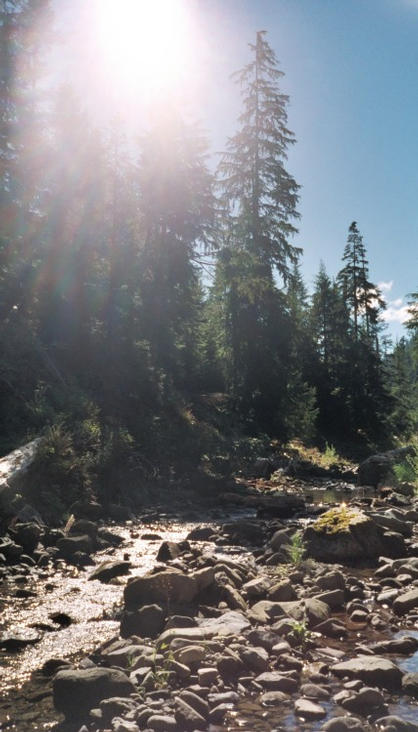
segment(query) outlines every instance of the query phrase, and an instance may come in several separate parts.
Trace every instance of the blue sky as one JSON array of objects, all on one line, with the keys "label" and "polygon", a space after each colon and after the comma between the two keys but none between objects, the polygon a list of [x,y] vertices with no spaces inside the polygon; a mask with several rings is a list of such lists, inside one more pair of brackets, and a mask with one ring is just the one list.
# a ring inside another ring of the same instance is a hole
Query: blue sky
[{"label": "blue sky", "polygon": [[[406,294],[418,288],[418,0],[183,0],[192,16],[191,33],[194,37],[191,45],[185,92],[192,114],[200,119],[207,131],[213,151],[222,150],[228,135],[233,134],[240,109],[239,93],[228,76],[249,60],[248,43],[254,40],[256,30],[266,30],[285,75],[281,88],[290,95],[289,126],[295,133],[297,143],[289,153],[288,168],[301,186],[299,234],[294,243],[304,248],[302,267],[307,283],[311,287],[322,258],[331,276],[338,271],[349,225],[356,219],[368,250],[371,279],[382,284],[387,301],[390,331],[395,337],[403,333],[401,322],[405,309]],[[82,0],[54,0],[57,14],[76,19],[76,9],[84,4]],[[81,89],[95,84],[85,65],[79,67],[78,82]],[[105,104],[109,97],[107,87],[103,83],[102,96],[96,79],[94,100],[96,105]]]}]

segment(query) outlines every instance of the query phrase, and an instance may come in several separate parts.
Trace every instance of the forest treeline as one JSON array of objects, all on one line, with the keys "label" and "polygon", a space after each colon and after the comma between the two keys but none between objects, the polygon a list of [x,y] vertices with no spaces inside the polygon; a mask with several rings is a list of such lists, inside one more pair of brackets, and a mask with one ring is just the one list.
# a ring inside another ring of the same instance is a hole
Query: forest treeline
[{"label": "forest treeline", "polygon": [[[225,424],[250,436],[262,434],[284,441],[296,436],[302,440],[363,447],[388,444],[395,438],[408,440],[417,428],[418,294],[410,296],[409,336],[390,346],[381,316],[385,303],[369,273],[366,245],[357,222],[347,222],[347,239],[341,246],[341,270],[332,278],[322,263],[310,295],[300,273],[301,250],[294,243],[298,222],[299,186],[287,169],[287,151],[296,142],[287,121],[288,97],[281,91],[281,72],[263,31],[249,47],[248,64],[234,76],[242,94],[242,113],[214,172],[202,130],[171,104],[162,104],[134,141],[125,135],[123,109],[117,109],[111,127],[99,129],[85,111],[83,102],[69,86],[51,87],[45,80],[45,57],[54,38],[47,0],[0,2],[1,48],[0,409],[0,441],[3,451],[51,427],[67,452],[69,473],[75,453],[86,463],[99,454],[103,473],[109,477],[115,456],[125,462],[137,457],[145,465],[181,461],[185,456],[198,464],[214,440],[215,427],[199,424],[199,404],[221,403]],[[43,11],[42,33],[36,20]]]}]

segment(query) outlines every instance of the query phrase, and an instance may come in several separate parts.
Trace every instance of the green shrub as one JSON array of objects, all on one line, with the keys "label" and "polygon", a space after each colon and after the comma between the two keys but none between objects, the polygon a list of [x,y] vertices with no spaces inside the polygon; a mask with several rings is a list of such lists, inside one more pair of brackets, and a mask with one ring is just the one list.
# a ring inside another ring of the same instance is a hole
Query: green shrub
[{"label": "green shrub", "polygon": [[406,456],[402,462],[394,465],[393,469],[398,482],[406,482],[414,484],[418,487],[418,453],[415,449],[415,454]]},{"label": "green shrub", "polygon": [[285,547],[289,555],[289,561],[296,566],[300,565],[302,563],[305,553],[306,548],[303,540],[303,536],[301,530],[292,535],[290,544]]}]

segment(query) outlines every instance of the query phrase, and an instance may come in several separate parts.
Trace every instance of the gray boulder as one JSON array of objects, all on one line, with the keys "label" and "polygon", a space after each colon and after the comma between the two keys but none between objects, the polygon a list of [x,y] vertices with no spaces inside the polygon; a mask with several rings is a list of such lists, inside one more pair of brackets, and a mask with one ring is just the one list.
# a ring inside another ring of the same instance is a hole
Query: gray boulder
[{"label": "gray boulder", "polygon": [[336,507],[322,514],[318,520],[306,528],[304,535],[307,554],[320,561],[329,562],[352,562],[366,557],[376,558],[384,554],[384,530],[362,511],[351,507]]},{"label": "gray boulder", "polygon": [[357,479],[358,485],[369,485],[376,488],[380,485],[387,483],[394,484],[395,482],[393,471],[393,465],[397,462],[402,461],[405,457],[413,452],[413,448],[409,447],[395,449],[379,454],[372,455],[360,464],[358,471]]},{"label": "gray boulder", "polygon": [[145,604],[156,603],[162,603],[165,605],[186,605],[196,600],[199,590],[198,582],[193,575],[187,575],[177,571],[170,570],[131,579],[126,586],[124,592],[125,605],[128,610],[136,609]]},{"label": "gray boulder", "polygon": [[120,635],[125,638],[135,635],[140,637],[155,638],[160,634],[163,628],[165,614],[162,608],[156,604],[150,604],[142,607],[138,610],[132,612],[126,611],[123,614],[121,620]]},{"label": "gray boulder", "polygon": [[59,539],[57,543],[57,547],[59,551],[59,556],[69,560],[73,559],[75,554],[79,552],[86,554],[90,554],[93,550],[93,541],[90,536],[87,535],[77,536],[70,536]]},{"label": "gray boulder", "polygon": [[401,670],[391,661],[383,657],[359,655],[353,659],[336,664],[331,667],[332,673],[339,677],[343,677],[347,676],[351,679],[359,679],[367,684],[381,688],[396,689],[400,689],[403,674]]},{"label": "gray boulder", "polygon": [[91,580],[98,580],[104,583],[108,583],[114,578],[119,576],[128,574],[131,566],[130,561],[105,561],[92,571],[88,579]]},{"label": "gray boulder", "polygon": [[70,670],[59,671],[53,679],[53,699],[56,710],[64,714],[67,719],[83,717],[91,708],[97,707],[105,699],[117,696],[128,696],[135,691],[135,686],[123,672],[117,669],[93,667],[88,669]]}]

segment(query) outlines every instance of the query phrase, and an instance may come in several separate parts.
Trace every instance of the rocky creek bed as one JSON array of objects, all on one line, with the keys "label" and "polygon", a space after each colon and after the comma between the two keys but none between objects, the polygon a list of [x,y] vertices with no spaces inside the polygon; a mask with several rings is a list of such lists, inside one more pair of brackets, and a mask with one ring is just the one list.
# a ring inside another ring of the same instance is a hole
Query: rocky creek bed
[{"label": "rocky creek bed", "polygon": [[[181,514],[162,515],[160,508],[109,526],[95,516],[91,506],[89,518],[78,518],[66,533],[27,522],[14,523],[0,543],[1,610],[0,645],[2,698],[0,704],[0,729],[16,732],[53,729],[63,732],[112,732],[220,730],[274,731],[285,730],[400,730],[418,732],[418,502],[405,487],[401,493],[386,491],[383,499],[372,499],[360,492],[345,505],[305,507],[301,496],[269,495],[242,500],[242,509],[194,506]],[[304,493],[316,491],[311,483]]]}]

